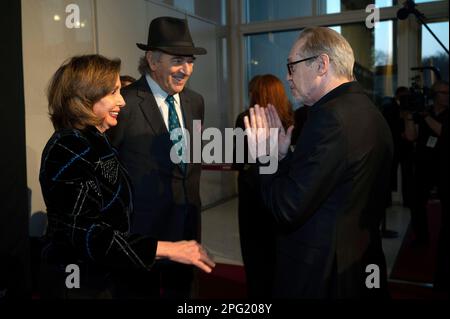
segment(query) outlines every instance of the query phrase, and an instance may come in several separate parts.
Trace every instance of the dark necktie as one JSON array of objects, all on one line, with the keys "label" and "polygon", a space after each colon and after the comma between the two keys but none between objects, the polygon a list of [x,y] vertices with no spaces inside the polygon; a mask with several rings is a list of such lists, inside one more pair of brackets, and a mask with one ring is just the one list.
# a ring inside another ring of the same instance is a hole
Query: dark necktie
[{"label": "dark necktie", "polygon": [[[171,133],[175,129],[180,129],[181,127],[179,119],[176,111],[174,98],[172,95],[168,95],[166,99],[166,101],[169,107],[168,110],[169,110],[168,115],[168,123],[169,133],[173,134]],[[184,143],[183,136],[180,130],[180,134],[174,138],[171,138],[172,142],[175,144],[182,142],[182,147],[178,147],[178,156],[182,159],[183,159],[183,151],[185,146]],[[184,173],[185,172],[186,166],[186,164],[183,160],[179,163],[179,164]]]}]

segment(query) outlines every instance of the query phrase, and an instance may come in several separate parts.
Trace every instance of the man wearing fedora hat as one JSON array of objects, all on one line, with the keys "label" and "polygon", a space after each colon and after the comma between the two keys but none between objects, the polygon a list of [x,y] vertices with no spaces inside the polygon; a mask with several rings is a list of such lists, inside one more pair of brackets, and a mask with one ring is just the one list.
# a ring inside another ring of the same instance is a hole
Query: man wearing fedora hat
[{"label": "man wearing fedora hat", "polygon": [[[147,44],[136,44],[139,48],[145,51],[145,55],[141,58],[139,68],[142,77],[121,91],[127,106],[119,113],[118,124],[110,134],[111,141],[118,151],[120,158],[127,168],[135,190],[134,205],[134,215],[131,223],[133,231],[148,235],[158,239],[171,241],[200,239],[200,211],[201,205],[199,191],[201,164],[191,163],[184,156],[185,148],[180,148],[178,154],[182,160],[178,164],[171,160],[170,152],[174,143],[189,146],[184,133],[175,136],[170,134],[175,129],[186,129],[192,137],[193,120],[204,120],[204,101],[201,95],[184,87],[193,71],[195,56],[207,54],[205,49],[194,46],[186,20],[170,17],[159,17],[150,22]],[[193,269],[175,264],[165,260],[158,260],[150,274],[139,274],[135,282],[139,286],[148,286],[148,292],[157,285],[162,297],[173,298],[189,298],[193,279]],[[138,291],[146,290],[139,287]]]}]

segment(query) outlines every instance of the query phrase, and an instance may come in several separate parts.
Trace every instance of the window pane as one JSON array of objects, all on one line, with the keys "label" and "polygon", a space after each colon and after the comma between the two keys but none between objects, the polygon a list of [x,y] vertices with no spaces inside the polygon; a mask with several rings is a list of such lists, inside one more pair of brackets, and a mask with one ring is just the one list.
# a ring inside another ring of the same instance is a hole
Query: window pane
[{"label": "window pane", "polygon": [[[440,72],[441,78],[447,81],[449,80],[448,70],[449,66],[448,62],[449,56],[426,28],[425,26],[422,26],[422,66],[429,66],[436,67]],[[448,51],[449,47],[449,22],[431,23],[427,24],[432,31],[441,42],[442,42]],[[432,73],[425,71],[423,74],[423,84],[426,86],[430,86],[436,79]]]},{"label": "window pane", "polygon": [[[246,37],[247,59],[247,71],[246,84],[256,75],[272,74],[278,77],[285,85],[285,89],[289,96],[291,101],[293,101],[288,84],[286,80],[286,76],[287,70],[286,65],[288,56],[292,45],[298,36],[300,31],[292,31],[288,32],[267,33],[248,36]],[[246,92],[248,92],[247,85],[246,86]]]},{"label": "window pane", "polygon": [[[338,13],[346,11],[357,10],[365,9],[369,4],[373,4],[374,2],[373,0],[340,0],[342,1],[334,0],[317,0],[318,14],[320,15],[327,14]],[[384,7],[389,7],[393,5],[393,0],[376,0],[374,5],[379,8]]]},{"label": "window pane", "polygon": [[[222,11],[225,7],[223,1],[224,0],[210,0],[206,1],[202,0],[194,0],[194,8],[195,8],[193,13],[198,16],[203,17],[207,19],[215,22],[218,24],[222,24],[223,16]],[[181,3],[185,2],[185,0],[182,0]]]},{"label": "window pane", "polygon": [[443,1],[441,0],[415,0],[414,2],[418,4],[419,3],[425,3],[430,2]]},{"label": "window pane", "polygon": [[165,3],[187,13],[199,16],[220,24],[224,24],[223,18],[225,17],[222,11],[225,7],[224,4],[225,0],[206,0],[208,1],[200,0],[157,0],[157,1]]},{"label": "window pane", "polygon": [[381,107],[384,98],[393,96],[397,85],[397,69],[395,47],[396,49],[395,33],[396,21],[384,21],[378,23],[376,27],[371,29],[366,28],[365,24],[350,24],[340,26],[342,35],[348,40],[353,49],[355,57],[355,67],[354,71],[356,79],[365,89],[367,93],[371,96],[378,107]]},{"label": "window pane", "polygon": [[312,16],[312,1],[285,0],[281,1],[277,0],[243,0],[245,18],[244,21],[246,23],[258,21],[270,21],[297,17]]},{"label": "window pane", "polygon": [[187,12],[191,13],[195,13],[195,11],[194,0],[174,0],[173,3],[174,6]]}]

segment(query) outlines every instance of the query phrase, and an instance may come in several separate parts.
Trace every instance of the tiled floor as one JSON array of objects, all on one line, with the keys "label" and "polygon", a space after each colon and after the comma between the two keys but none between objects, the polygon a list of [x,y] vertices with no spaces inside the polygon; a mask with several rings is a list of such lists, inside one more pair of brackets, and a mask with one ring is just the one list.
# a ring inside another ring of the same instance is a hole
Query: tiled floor
[{"label": "tiled floor", "polygon": [[[221,263],[237,265],[242,265],[242,260],[239,241],[239,235],[237,215],[237,197],[224,203],[212,208],[206,210],[202,212],[202,239],[203,243],[214,257],[215,261]],[[388,269],[388,273],[390,274],[408,226],[410,217],[409,210],[397,204],[391,207],[387,211],[387,221],[386,225],[387,229],[397,231],[399,237],[391,239],[383,239],[383,247],[386,258]]]}]

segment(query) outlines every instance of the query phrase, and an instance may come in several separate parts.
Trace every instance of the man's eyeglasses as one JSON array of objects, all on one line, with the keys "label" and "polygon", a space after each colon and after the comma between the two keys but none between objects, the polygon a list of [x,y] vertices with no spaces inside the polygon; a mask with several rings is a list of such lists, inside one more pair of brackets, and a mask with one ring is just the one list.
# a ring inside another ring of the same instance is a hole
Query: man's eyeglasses
[{"label": "man's eyeglasses", "polygon": [[294,71],[293,66],[296,64],[306,61],[314,59],[318,57],[318,55],[316,56],[310,57],[303,59],[287,63],[288,74],[291,75]]}]

